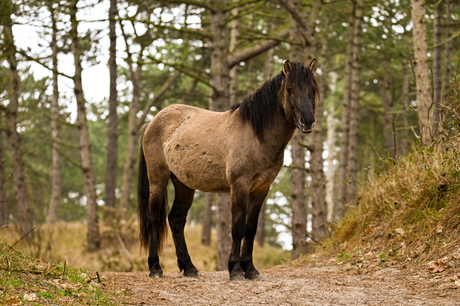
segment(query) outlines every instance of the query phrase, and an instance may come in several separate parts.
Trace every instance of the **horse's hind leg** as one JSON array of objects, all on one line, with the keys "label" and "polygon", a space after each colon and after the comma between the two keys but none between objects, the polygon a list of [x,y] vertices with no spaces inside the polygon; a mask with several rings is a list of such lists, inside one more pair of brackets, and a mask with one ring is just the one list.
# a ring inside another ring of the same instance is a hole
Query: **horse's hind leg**
[{"label": "horse's hind leg", "polygon": [[241,255],[241,266],[245,272],[244,276],[248,279],[255,279],[259,278],[259,273],[253,264],[253,248],[255,235],[257,230],[258,218],[261,207],[266,196],[268,192],[268,188],[267,190],[255,194],[251,194],[250,196],[247,214],[246,224],[246,228]]},{"label": "horse's hind leg", "polygon": [[165,180],[159,180],[150,184],[150,192],[149,199],[150,213],[149,218],[151,235],[150,237],[148,262],[150,274],[148,275],[151,277],[163,277],[163,272],[159,262],[158,252],[162,250],[162,245],[166,232],[166,219],[167,197],[167,186],[169,179],[167,176]]},{"label": "horse's hind leg", "polygon": [[187,214],[192,204],[195,190],[188,188],[173,175],[171,177],[175,190],[175,195],[174,202],[168,217],[169,223],[171,229],[174,242],[180,271],[184,271],[184,276],[194,277],[198,277],[198,271],[191,261],[186,244],[184,234],[184,226],[185,228]]}]

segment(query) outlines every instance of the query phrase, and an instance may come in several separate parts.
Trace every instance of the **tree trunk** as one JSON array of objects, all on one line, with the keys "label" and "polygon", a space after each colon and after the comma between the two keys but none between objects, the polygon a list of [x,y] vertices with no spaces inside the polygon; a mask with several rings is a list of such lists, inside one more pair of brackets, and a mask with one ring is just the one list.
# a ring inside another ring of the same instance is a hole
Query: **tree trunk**
[{"label": "tree trunk", "polygon": [[[212,87],[210,109],[214,111],[223,111],[229,108],[230,96],[229,90],[230,86],[230,75],[228,59],[229,42],[227,28],[227,14],[224,10],[227,8],[228,0],[215,0],[212,2],[211,19],[212,52],[211,55],[211,78],[210,82]],[[230,253],[231,240],[230,231],[231,220],[230,199],[229,194],[218,194],[217,205],[217,270],[224,270],[228,268],[228,257]]]},{"label": "tree trunk", "polygon": [[4,145],[4,139],[3,118],[3,114],[4,113],[0,112],[0,228],[5,225],[9,224],[8,211],[8,206],[6,189],[5,168],[5,153],[3,143]]},{"label": "tree trunk", "polygon": [[331,106],[328,111],[327,120],[327,151],[328,149],[327,165],[325,193],[325,199],[327,207],[327,223],[333,223],[335,219],[335,214],[334,191],[334,179],[335,175],[334,158],[335,142],[335,138],[336,122],[334,116],[335,111],[334,106]]},{"label": "tree trunk", "polygon": [[355,14],[353,8],[352,17],[349,26],[348,40],[347,47],[345,69],[344,73],[345,81],[343,92],[343,99],[341,125],[341,135],[340,146],[338,179],[337,202],[336,212],[337,214],[337,218],[340,219],[345,215],[346,207],[346,200],[348,181],[347,163],[348,159],[348,149],[350,126],[350,113],[351,87],[352,79],[351,74],[353,62],[353,47],[354,35],[353,26],[355,22]]},{"label": "tree trunk", "polygon": [[[233,19],[231,23],[231,30],[229,50],[230,52],[234,52],[236,48],[240,34],[240,29],[241,21],[237,18],[238,14],[238,9],[233,9],[232,11]],[[230,70],[230,86],[229,90],[230,98],[229,105],[234,105],[237,101],[238,76],[238,65],[234,65]]]},{"label": "tree trunk", "polygon": [[81,72],[82,74],[80,40],[78,36],[78,22],[76,17],[78,0],[71,1],[70,11],[71,31],[70,33],[72,41],[72,51],[74,58],[75,71],[74,80],[74,92],[77,103],[77,121],[79,132],[79,138],[81,158],[81,163],[84,179],[86,200],[87,220],[87,252],[93,252],[100,249],[100,237],[97,210],[97,195],[95,185],[95,181],[94,170],[92,162],[91,147],[87,121],[85,100],[83,94]]},{"label": "tree trunk", "polygon": [[[305,242],[307,231],[306,232],[307,223],[306,200],[306,189],[305,148],[301,145],[304,141],[304,134],[297,128],[291,140],[291,155],[292,159],[291,178],[291,196],[292,218],[292,241],[293,247],[291,257],[296,260],[300,255],[306,253],[307,247]],[[307,43],[302,40],[302,34],[306,32],[292,15],[291,18],[290,47],[290,60],[303,62],[305,59],[304,47]],[[297,12],[301,12],[301,4],[299,0],[293,0],[290,4]]]},{"label": "tree trunk", "polygon": [[359,110],[360,82],[361,62],[361,44],[362,30],[363,8],[363,0],[357,0],[355,10],[353,45],[353,51],[352,70],[351,75],[352,79],[350,97],[350,127],[349,132],[348,153],[347,166],[350,177],[350,183],[347,189],[346,203],[354,201],[357,190],[358,156]]},{"label": "tree trunk", "polygon": [[432,134],[434,140],[439,132],[439,126],[441,118],[442,90],[442,74],[441,61],[442,47],[441,42],[442,36],[441,13],[441,7],[443,2],[439,1],[434,8],[434,41],[433,64],[432,70],[433,76],[433,101],[431,122]]},{"label": "tree trunk", "polygon": [[109,37],[110,41],[109,54],[110,88],[108,105],[109,103],[107,147],[107,158],[105,184],[105,205],[109,208],[115,209],[116,199],[115,192],[117,179],[118,131],[118,124],[117,107],[118,103],[117,98],[117,74],[116,51],[116,26],[117,4],[117,0],[110,0],[109,17]]},{"label": "tree trunk", "polygon": [[416,87],[416,93],[418,104],[418,112],[419,132],[420,141],[423,146],[427,146],[431,142],[430,127],[430,109],[431,105],[430,82],[428,62],[427,31],[425,17],[426,12],[425,5],[425,0],[411,0],[412,7],[411,8],[413,28],[413,40],[414,48]]},{"label": "tree trunk", "polygon": [[[259,245],[259,246],[263,247],[265,239],[265,223],[267,205],[265,200],[261,208],[259,215],[256,235],[255,239]],[[264,70],[264,80],[269,80],[273,76],[274,70],[274,49],[272,48],[266,52],[266,60]],[[271,25],[269,30],[274,31],[274,25]]]},{"label": "tree trunk", "polygon": [[51,45],[52,53],[53,75],[53,93],[51,101],[51,114],[52,118],[51,123],[51,130],[53,143],[52,146],[52,184],[50,204],[47,216],[47,223],[52,224],[58,220],[58,207],[61,200],[61,166],[60,145],[59,143],[60,139],[60,131],[58,119],[60,115],[59,100],[58,75],[58,61],[57,57],[58,53],[57,42],[57,31],[56,18],[54,9],[50,5],[49,9],[51,14],[52,24],[52,40]]},{"label": "tree trunk", "polygon": [[205,205],[203,210],[202,223],[202,233],[201,244],[209,246],[211,243],[211,237],[212,211],[212,207],[214,200],[214,194],[212,193],[205,193]]},{"label": "tree trunk", "polygon": [[403,129],[400,135],[400,144],[398,147],[398,151],[401,156],[405,154],[408,150],[409,142],[409,135],[408,130],[410,129],[409,124],[409,118],[408,114],[409,108],[409,101],[410,81],[410,77],[407,60],[403,58],[403,86],[402,103],[403,111],[401,115],[403,124]]},{"label": "tree trunk", "polygon": [[[19,227],[21,235],[26,234],[33,226],[33,220],[28,198],[27,194],[26,181],[24,170],[24,166],[21,149],[20,136],[17,130],[17,123],[19,105],[20,83],[20,79],[17,68],[16,49],[13,36],[11,15],[13,12],[13,5],[9,0],[7,5],[1,9],[10,11],[4,14],[5,20],[2,19],[4,36],[4,53],[7,57],[9,65],[9,79],[10,83],[9,102],[6,112],[7,132],[9,140],[9,144],[11,155],[11,160],[13,168],[13,180],[18,210]],[[33,237],[30,234],[28,238]]]},{"label": "tree trunk", "polygon": [[[441,103],[444,104],[448,103],[450,94],[449,95],[451,80],[451,65],[452,43],[452,39],[449,39],[451,36],[452,16],[452,5],[450,0],[446,0],[446,17],[444,31],[446,39],[448,39],[445,44],[444,66],[443,75],[441,94]],[[441,108],[439,122],[443,123],[445,118],[445,114]]]},{"label": "tree trunk", "polygon": [[391,70],[389,59],[385,59],[383,64],[384,72],[383,79],[380,80],[381,84],[380,88],[380,92],[384,114],[384,130],[385,148],[391,156],[395,157],[396,148],[396,144],[394,140],[394,136],[395,131],[393,128],[394,124],[394,120],[393,111],[394,101],[391,92],[390,85],[391,81],[390,76],[390,68]]},{"label": "tree trunk", "polygon": [[[313,130],[309,137],[310,163],[312,206],[311,215],[312,213],[312,238],[317,241],[322,241],[325,237],[327,233],[327,209],[325,199],[325,179],[323,166],[324,162],[323,157],[323,141],[322,137],[323,123],[323,103],[319,98],[316,102],[316,108],[315,113],[317,124]],[[310,12],[308,25],[309,33],[310,45],[307,49],[307,64],[309,64],[316,51],[315,24],[318,18],[321,5],[321,1],[313,1],[312,8]],[[325,59],[321,64],[323,76],[327,74],[327,62]],[[326,58],[327,44],[323,43],[321,52],[323,60]],[[320,90],[325,98],[326,82],[324,77]],[[309,59],[308,54],[311,54]]]},{"label": "tree trunk", "polygon": [[137,155],[137,141],[139,134],[137,113],[139,112],[140,88],[140,82],[142,71],[142,67],[141,63],[142,57],[142,52],[141,52],[135,72],[130,63],[130,69],[131,81],[133,88],[132,95],[133,95],[128,117],[128,125],[127,146],[125,159],[123,168],[123,172],[121,186],[121,194],[119,208],[121,215],[126,216],[128,213],[130,205],[130,198],[135,166]]}]

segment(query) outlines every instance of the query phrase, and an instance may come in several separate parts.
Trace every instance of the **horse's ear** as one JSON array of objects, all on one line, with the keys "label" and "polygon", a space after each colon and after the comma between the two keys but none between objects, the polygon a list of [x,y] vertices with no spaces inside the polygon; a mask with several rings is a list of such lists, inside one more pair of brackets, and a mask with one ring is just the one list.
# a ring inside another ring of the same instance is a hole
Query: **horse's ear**
[{"label": "horse's ear", "polygon": [[317,60],[314,58],[309,65],[309,67],[314,74],[316,74],[317,66]]},{"label": "horse's ear", "polygon": [[292,68],[292,65],[290,61],[288,60],[286,60],[283,67],[283,71],[285,75],[286,77]]}]

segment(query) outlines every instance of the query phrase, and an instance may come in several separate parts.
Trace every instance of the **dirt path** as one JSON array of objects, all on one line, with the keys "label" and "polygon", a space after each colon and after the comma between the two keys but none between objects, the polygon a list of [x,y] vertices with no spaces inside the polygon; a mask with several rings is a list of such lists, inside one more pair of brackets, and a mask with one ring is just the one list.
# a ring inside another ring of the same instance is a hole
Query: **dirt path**
[{"label": "dirt path", "polygon": [[120,273],[110,272],[104,273],[108,287],[120,291],[125,289],[126,295],[119,295],[120,300],[116,303],[134,305],[280,305],[460,305],[460,289],[456,281],[460,276],[456,274],[431,274],[427,271],[401,267],[389,267],[365,271],[349,269],[342,266],[310,267],[301,266],[297,267],[291,265],[261,271],[262,276],[261,280],[236,282],[229,281],[228,272],[200,272],[199,278],[187,278],[176,272],[165,273],[165,279],[150,279],[146,273]]}]

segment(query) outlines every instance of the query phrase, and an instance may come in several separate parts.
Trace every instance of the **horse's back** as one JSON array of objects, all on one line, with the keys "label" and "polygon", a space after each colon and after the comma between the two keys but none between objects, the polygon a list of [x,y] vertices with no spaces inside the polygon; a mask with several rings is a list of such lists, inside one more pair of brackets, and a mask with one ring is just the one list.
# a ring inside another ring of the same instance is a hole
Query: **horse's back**
[{"label": "horse's back", "polygon": [[234,123],[228,118],[232,115],[228,112],[215,112],[191,106],[178,104],[170,106],[159,112],[148,126],[144,135],[143,142],[146,154],[151,156],[150,163],[154,168],[166,168],[171,172],[181,181],[189,187],[206,191],[228,191],[229,186],[226,177],[226,155],[229,150],[227,143],[229,136],[226,132]]}]

